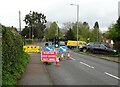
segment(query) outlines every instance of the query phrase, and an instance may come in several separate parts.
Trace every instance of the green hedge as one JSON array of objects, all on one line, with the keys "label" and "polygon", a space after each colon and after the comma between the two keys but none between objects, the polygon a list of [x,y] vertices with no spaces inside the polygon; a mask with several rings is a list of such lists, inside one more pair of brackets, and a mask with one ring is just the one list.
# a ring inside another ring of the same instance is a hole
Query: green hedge
[{"label": "green hedge", "polygon": [[29,55],[25,53],[24,53],[22,48],[23,46],[23,42],[20,35],[15,33],[11,32],[11,29],[9,28],[4,27],[2,30],[2,85],[4,86],[8,85],[12,85],[12,86],[17,84],[17,79],[20,78],[21,74],[23,73],[25,69],[25,65],[27,64],[29,59]]}]

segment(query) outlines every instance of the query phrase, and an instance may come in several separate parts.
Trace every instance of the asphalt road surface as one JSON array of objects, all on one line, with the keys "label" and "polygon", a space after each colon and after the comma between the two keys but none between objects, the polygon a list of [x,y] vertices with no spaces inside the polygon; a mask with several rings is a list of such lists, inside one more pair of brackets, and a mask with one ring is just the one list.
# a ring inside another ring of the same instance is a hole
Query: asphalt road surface
[{"label": "asphalt road surface", "polygon": [[[60,66],[56,66],[55,63],[54,63],[50,65],[46,65],[47,72],[48,72],[54,85],[118,85],[119,81],[120,81],[120,77],[118,75],[118,65],[119,67],[118,63],[113,62],[101,59],[86,55],[76,53],[71,51],[70,54],[71,52],[71,60],[68,60],[60,61]],[[43,47],[43,44],[42,45]]]}]

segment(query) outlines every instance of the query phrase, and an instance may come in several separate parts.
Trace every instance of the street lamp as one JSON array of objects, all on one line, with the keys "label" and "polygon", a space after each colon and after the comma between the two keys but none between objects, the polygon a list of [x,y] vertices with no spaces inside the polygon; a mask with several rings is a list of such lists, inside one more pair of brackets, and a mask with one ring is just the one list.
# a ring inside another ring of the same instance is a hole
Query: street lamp
[{"label": "street lamp", "polygon": [[72,5],[77,6],[77,50],[78,48],[78,27],[79,15],[79,5],[77,4],[69,4]]}]

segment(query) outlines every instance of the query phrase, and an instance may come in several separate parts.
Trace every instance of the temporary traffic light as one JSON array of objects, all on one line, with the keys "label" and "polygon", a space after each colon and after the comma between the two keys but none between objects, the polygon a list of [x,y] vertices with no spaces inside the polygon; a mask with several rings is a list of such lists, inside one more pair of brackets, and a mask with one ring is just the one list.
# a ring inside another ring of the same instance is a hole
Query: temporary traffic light
[{"label": "temporary traffic light", "polygon": [[58,48],[59,46],[59,39],[56,35],[54,39],[54,44],[55,48]]}]

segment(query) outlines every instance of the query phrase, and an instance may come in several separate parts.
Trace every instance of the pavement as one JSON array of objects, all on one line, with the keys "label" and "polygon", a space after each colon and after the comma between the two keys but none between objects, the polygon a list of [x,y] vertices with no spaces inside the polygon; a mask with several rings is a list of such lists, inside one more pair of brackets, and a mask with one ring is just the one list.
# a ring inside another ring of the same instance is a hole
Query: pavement
[{"label": "pavement", "polygon": [[29,53],[31,58],[30,59],[29,64],[27,64],[26,69],[22,76],[20,80],[19,80],[17,85],[52,85],[53,84],[49,76],[49,74],[48,74],[44,64],[40,61],[40,53]]}]

